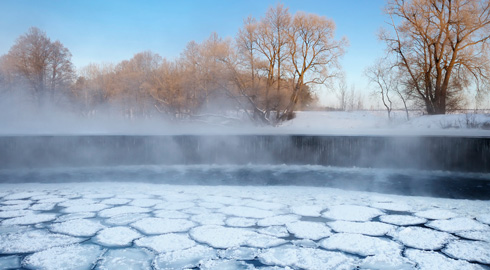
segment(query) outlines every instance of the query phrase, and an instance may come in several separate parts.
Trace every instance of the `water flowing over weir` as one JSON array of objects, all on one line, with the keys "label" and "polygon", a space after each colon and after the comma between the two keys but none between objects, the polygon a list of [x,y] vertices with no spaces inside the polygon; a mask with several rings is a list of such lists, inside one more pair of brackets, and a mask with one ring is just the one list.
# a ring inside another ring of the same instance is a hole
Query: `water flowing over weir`
[{"label": "water flowing over weir", "polygon": [[0,136],[0,169],[19,168],[135,165],[215,164],[276,164],[317,165],[347,167],[381,168],[436,170],[490,173],[490,138],[461,137],[411,136],[313,136],[291,135],[200,135],[154,136],[111,135],[108,136]]}]

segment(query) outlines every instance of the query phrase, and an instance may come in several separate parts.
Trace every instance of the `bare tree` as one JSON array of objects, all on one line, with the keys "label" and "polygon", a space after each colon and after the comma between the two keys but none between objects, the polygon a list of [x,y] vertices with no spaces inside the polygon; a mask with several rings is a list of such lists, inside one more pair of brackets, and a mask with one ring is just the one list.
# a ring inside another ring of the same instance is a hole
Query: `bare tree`
[{"label": "bare tree", "polygon": [[37,28],[31,27],[26,34],[19,37],[9,51],[7,58],[12,70],[23,77],[28,83],[35,94],[35,97],[40,101],[49,96],[53,100],[56,94],[62,89],[66,89],[68,85],[72,83],[74,76],[73,66],[71,62],[71,52],[58,41],[52,42],[46,35],[46,33]]},{"label": "bare tree", "polygon": [[282,121],[289,119],[295,108],[304,85],[324,84],[330,78],[337,75],[334,71],[338,68],[338,59],[344,54],[344,50],[347,44],[346,38],[339,40],[334,40],[335,23],[331,20],[315,14],[309,14],[298,12],[294,17],[292,26],[289,33],[290,43],[289,48],[292,70],[293,87],[289,102],[285,109],[281,113],[278,119]]},{"label": "bare tree", "polygon": [[342,73],[334,80],[335,84],[330,88],[334,93],[336,97],[338,100],[338,109],[342,111],[346,111],[347,109],[347,96],[348,92],[347,89],[347,85],[345,77],[345,74]]},{"label": "bare tree", "polygon": [[388,59],[382,58],[377,61],[373,66],[368,67],[365,71],[365,75],[371,84],[374,84],[375,89],[374,94],[381,98],[383,105],[386,109],[388,114],[388,118],[391,119],[391,112],[396,104],[398,99],[402,102],[406,115],[407,120],[409,120],[408,104],[407,103],[410,98],[409,93],[405,92],[400,79],[402,76],[397,66],[390,63]]},{"label": "bare tree", "polygon": [[[385,31],[381,33],[380,37],[388,46],[389,52],[396,56],[398,65],[405,74],[405,86],[423,101],[426,111],[430,114],[443,114],[452,107],[457,106],[462,91],[475,83],[480,91],[480,85],[488,82],[490,74],[489,48],[488,40],[490,36],[490,0],[390,0],[385,11],[392,17],[393,35]],[[400,26],[395,25],[393,16],[400,21]]]},{"label": "bare tree", "polygon": [[[336,75],[335,71],[338,67],[338,59],[343,53],[347,42],[345,38],[340,40],[334,40],[335,23],[331,20],[314,14],[308,14],[299,12],[293,16],[281,4],[274,8],[270,8],[265,17],[257,22],[251,18],[247,20],[237,39],[239,51],[243,56],[239,59],[249,63],[233,66],[236,87],[247,102],[253,109],[255,118],[260,119],[260,122],[274,125],[291,118],[300,98],[308,96],[303,94],[303,91],[310,91],[315,84],[323,84],[330,78]],[[244,74],[251,74],[251,79],[245,79]],[[275,95],[271,95],[271,89],[276,89]]]},{"label": "bare tree", "polygon": [[391,121],[391,112],[393,108],[393,102],[390,96],[396,86],[395,85],[397,82],[393,79],[391,71],[384,66],[382,61],[378,61],[376,64],[366,69],[365,73],[370,83],[374,83],[376,88],[375,94],[381,97],[381,100],[388,113],[388,117]]}]

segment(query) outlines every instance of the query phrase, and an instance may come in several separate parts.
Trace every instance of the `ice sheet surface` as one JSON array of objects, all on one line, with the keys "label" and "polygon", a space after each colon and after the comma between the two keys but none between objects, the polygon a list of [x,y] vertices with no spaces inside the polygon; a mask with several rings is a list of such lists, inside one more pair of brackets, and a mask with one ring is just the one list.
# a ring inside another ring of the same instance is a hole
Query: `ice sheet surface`
[{"label": "ice sheet surface", "polygon": [[488,269],[490,232],[489,227],[490,201],[462,200],[391,195],[316,187],[260,186],[186,186],[140,183],[113,183],[1,184],[0,211],[0,268],[49,269],[166,269],[170,268],[225,269],[433,269],[440,267],[447,269]]}]

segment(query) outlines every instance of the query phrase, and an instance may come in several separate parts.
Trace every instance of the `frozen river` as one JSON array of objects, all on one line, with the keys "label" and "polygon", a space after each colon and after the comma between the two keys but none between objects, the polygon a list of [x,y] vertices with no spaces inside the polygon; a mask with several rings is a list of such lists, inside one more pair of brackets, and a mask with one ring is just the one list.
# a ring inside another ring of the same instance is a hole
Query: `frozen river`
[{"label": "frozen river", "polygon": [[[13,183],[0,184],[0,269],[490,269],[490,200],[460,199],[465,196],[437,195],[440,198],[422,196],[410,185],[368,191],[354,183],[339,190],[340,185],[318,186],[315,181],[308,181],[320,167],[299,166],[281,170],[278,167],[257,169],[259,173],[250,173],[250,169],[191,167],[191,170],[182,170],[183,166],[166,169],[147,167],[125,169],[124,173],[110,172],[105,169],[92,170],[91,174],[80,169],[77,171],[26,172],[12,176],[4,172],[2,178]],[[346,177],[371,179],[378,187],[386,187],[394,173],[381,173],[386,177],[373,177],[372,171],[350,169],[351,174]],[[249,171],[245,178],[252,182],[226,185],[218,180],[202,181],[195,177],[232,179]],[[322,172],[333,179],[350,171],[332,169]],[[276,181],[294,178],[296,182],[264,183],[259,176]],[[401,189],[413,189],[412,196],[399,195]],[[176,181],[158,181],[163,175]],[[138,175],[145,175],[146,181],[138,181]],[[179,185],[178,179],[190,180]]]}]

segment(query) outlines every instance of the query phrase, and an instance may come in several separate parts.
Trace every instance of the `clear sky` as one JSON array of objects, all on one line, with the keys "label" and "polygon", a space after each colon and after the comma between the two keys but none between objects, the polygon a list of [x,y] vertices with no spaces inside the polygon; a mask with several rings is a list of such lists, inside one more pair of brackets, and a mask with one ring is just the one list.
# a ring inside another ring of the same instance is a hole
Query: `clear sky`
[{"label": "clear sky", "polygon": [[[199,42],[207,38],[212,32],[216,32],[222,37],[235,37],[246,16],[262,17],[270,6],[274,6],[280,2],[290,9],[291,13],[302,11],[318,14],[333,19],[337,26],[337,37],[346,36],[351,44],[341,62],[347,76],[348,85],[355,85],[356,89],[364,92],[367,98],[367,81],[363,75],[364,69],[384,53],[384,45],[377,40],[376,33],[381,26],[386,27],[386,17],[382,12],[386,0],[247,0],[176,0],[172,1],[156,0],[127,1],[122,0],[0,0],[0,55],[5,54],[14,43],[17,37],[25,33],[29,27],[34,26],[44,30],[51,39],[61,41],[72,53],[72,61],[76,67],[80,68],[90,63],[117,62],[130,58],[136,53],[146,50],[150,50],[170,59],[179,55],[190,40]],[[322,100],[326,99],[321,92]]]}]

